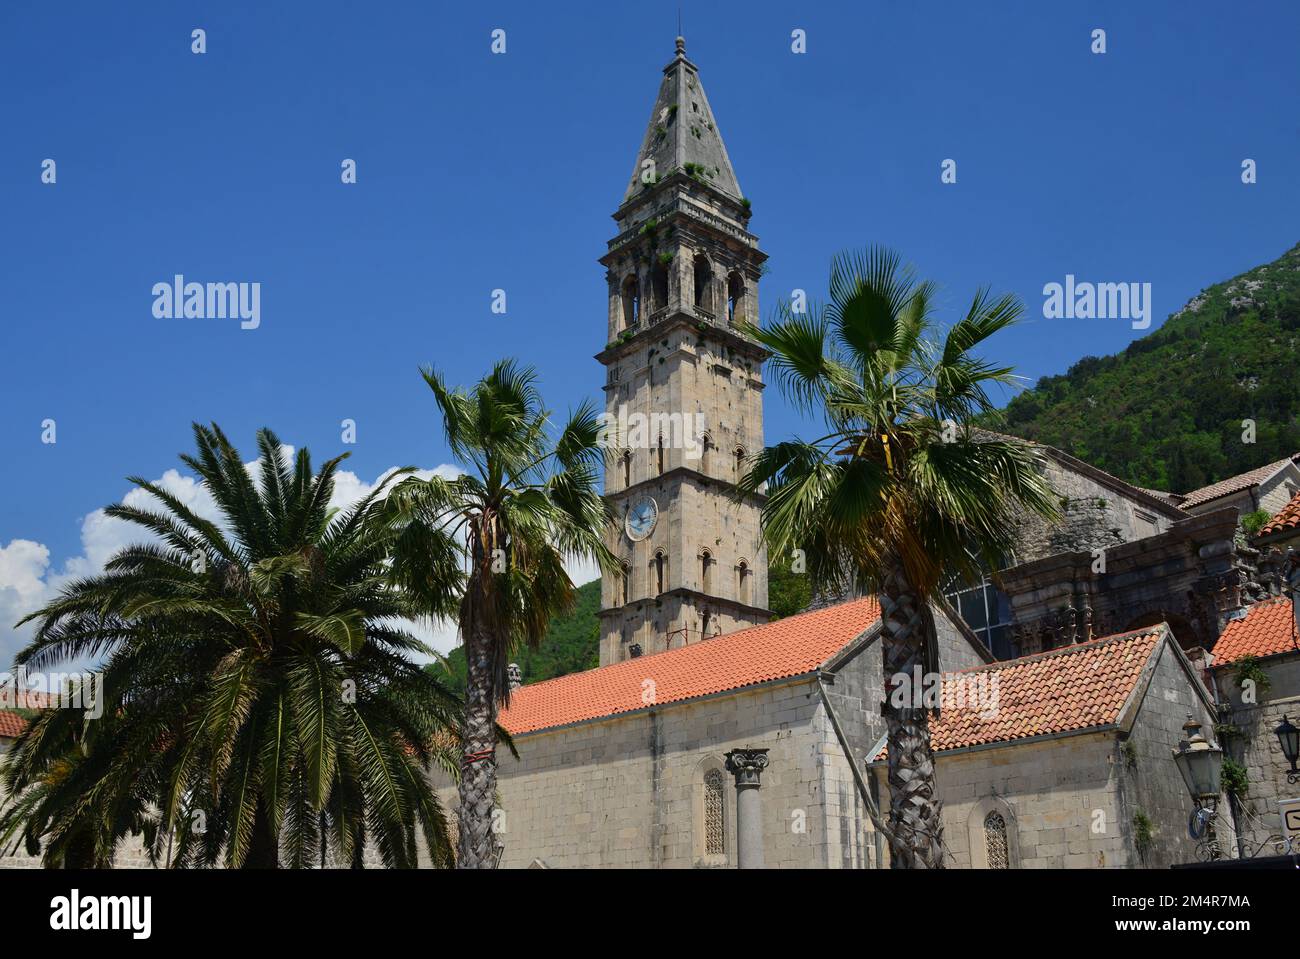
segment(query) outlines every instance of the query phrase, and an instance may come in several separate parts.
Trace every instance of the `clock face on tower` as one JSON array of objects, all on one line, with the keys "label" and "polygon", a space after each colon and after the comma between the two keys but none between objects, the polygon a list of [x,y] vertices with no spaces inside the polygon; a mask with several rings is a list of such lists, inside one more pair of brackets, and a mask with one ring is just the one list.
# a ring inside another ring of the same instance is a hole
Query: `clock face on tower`
[{"label": "clock face on tower", "polygon": [[628,538],[633,541],[640,541],[649,536],[655,527],[658,516],[658,508],[654,498],[646,496],[635,502],[629,507],[625,521],[625,528]]}]

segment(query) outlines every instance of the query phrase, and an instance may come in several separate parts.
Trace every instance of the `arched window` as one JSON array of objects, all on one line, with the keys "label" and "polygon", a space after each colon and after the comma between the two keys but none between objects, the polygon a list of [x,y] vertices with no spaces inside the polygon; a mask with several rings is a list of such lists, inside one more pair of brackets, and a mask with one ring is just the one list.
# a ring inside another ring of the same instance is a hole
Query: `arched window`
[{"label": "arched window", "polygon": [[707,474],[710,462],[710,451],[715,447],[710,433],[706,432],[701,435],[701,456],[700,471]]},{"label": "arched window", "polygon": [[663,593],[665,588],[666,576],[666,557],[663,550],[657,550],[654,559],[656,590],[656,595]]},{"label": "arched window", "polygon": [[746,453],[743,447],[737,446],[734,451],[734,463],[735,477],[738,481],[744,474],[744,469]]},{"label": "arched window", "polygon": [[624,450],[621,456],[621,460],[623,480],[623,484],[625,488],[631,485],[632,454],[630,450]]},{"label": "arched window", "polygon": [[712,268],[706,256],[699,254],[694,258],[693,265],[694,287],[694,305],[698,308],[707,312],[712,312],[711,288],[712,280]]},{"label": "arched window", "polygon": [[734,324],[737,320],[744,318],[743,301],[745,289],[743,280],[738,272],[734,271],[728,275],[727,288],[727,315],[728,321]]},{"label": "arched window", "polygon": [[751,575],[751,571],[747,562],[743,560],[737,565],[737,597],[739,602],[746,604],[750,603],[749,596],[749,580]]},{"label": "arched window", "polygon": [[713,559],[709,550],[705,549],[700,553],[700,589],[704,592],[708,592],[710,588],[710,569],[713,563]]},{"label": "arched window", "polygon": [[653,302],[652,309],[657,310],[667,306],[668,300],[668,285],[669,281],[668,266],[665,262],[659,261],[655,265],[652,271],[651,289]]},{"label": "arched window", "polygon": [[715,768],[705,771],[704,778],[703,825],[705,856],[724,856],[726,851],[725,806],[725,781],[722,771]]},{"label": "arched window", "polygon": [[657,456],[657,465],[658,473],[662,474],[665,470],[665,447],[662,433],[658,435]]},{"label": "arched window", "polygon": [[984,820],[984,831],[988,869],[1010,869],[1010,861],[1006,821],[1000,813],[995,811],[989,813]]},{"label": "arched window", "polygon": [[629,275],[623,282],[621,295],[622,303],[622,329],[629,329],[639,321],[640,304],[639,285],[635,275]]},{"label": "arched window", "polygon": [[625,561],[620,568],[618,585],[620,598],[619,601],[620,605],[625,605],[629,602],[630,596],[630,567]]}]

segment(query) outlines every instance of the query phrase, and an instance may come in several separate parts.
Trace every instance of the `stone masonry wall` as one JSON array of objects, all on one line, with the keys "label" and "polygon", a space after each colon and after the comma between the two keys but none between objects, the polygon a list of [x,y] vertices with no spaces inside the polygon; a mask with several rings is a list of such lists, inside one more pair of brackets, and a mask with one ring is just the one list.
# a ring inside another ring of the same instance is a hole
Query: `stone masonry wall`
[{"label": "stone masonry wall", "polygon": [[1049,524],[1036,516],[1022,515],[1018,520],[1020,545],[1014,562],[1025,563],[1058,553],[1078,551],[1088,552],[1147,537],[1170,527],[1172,520],[1152,508],[1127,497],[1085,475],[1067,469],[1050,459],[1046,478],[1060,499],[1062,518],[1059,524]]},{"label": "stone masonry wall", "polygon": [[[1116,764],[1121,828],[1132,839],[1135,830],[1134,817],[1140,810],[1154,825],[1151,844],[1135,864],[1157,869],[1197,860],[1196,843],[1188,836],[1188,820],[1194,806],[1171,754],[1186,734],[1182,728],[1190,712],[1202,725],[1202,733],[1214,740],[1214,715],[1194,691],[1190,678],[1177,661],[1177,654],[1166,644],[1161,645],[1152,679],[1126,739],[1119,741]],[[1232,844],[1230,827],[1226,821],[1218,828],[1220,847],[1226,853]],[[1225,799],[1219,804],[1225,815],[1228,807]]]},{"label": "stone masonry wall", "polygon": [[[989,813],[997,811],[1006,821],[1012,868],[1096,868],[1128,865],[1131,854],[1121,830],[1114,827],[1119,813],[1114,778],[1114,737],[1107,734],[1087,734],[939,756],[937,775],[950,866],[961,869],[984,865],[984,822]],[[884,763],[872,766],[879,781],[883,807],[889,807]],[[1094,832],[1092,824],[1099,821],[1107,825],[1104,831]]]},{"label": "stone masonry wall", "polygon": [[1243,703],[1241,690],[1232,665],[1216,670],[1216,681],[1220,692],[1232,707],[1227,719],[1241,735],[1222,737],[1226,753],[1246,766],[1249,788],[1237,808],[1238,823],[1248,855],[1270,855],[1279,851],[1274,842],[1280,831],[1278,800],[1300,797],[1300,786],[1286,783],[1287,764],[1274,731],[1285,715],[1295,725],[1300,726],[1300,654],[1285,655],[1260,660],[1270,679],[1270,688],[1257,696],[1256,704]]},{"label": "stone masonry wall", "polygon": [[[504,827],[502,868],[525,867],[540,859],[550,868],[599,867],[695,867],[735,865],[735,793],[732,775],[725,774],[726,855],[720,859],[705,857],[703,835],[703,780],[706,771],[722,767],[724,753],[736,747],[769,748],[770,765],[761,778],[765,862],[769,868],[825,865],[822,760],[826,753],[816,683],[805,681],[749,688],[739,693],[516,738],[520,761],[503,754],[499,767],[499,790]],[[438,792],[447,809],[456,809],[455,789],[443,781]]]}]

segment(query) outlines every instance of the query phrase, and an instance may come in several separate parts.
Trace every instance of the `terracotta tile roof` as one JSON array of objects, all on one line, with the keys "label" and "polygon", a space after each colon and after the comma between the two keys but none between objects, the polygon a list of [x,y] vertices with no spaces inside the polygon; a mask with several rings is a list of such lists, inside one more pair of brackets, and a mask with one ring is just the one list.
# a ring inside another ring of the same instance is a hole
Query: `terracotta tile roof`
[{"label": "terracotta tile roof", "polygon": [[874,598],[864,598],[704,640],[690,645],[522,687],[512,695],[509,709],[502,712],[499,722],[514,735],[640,710],[652,704],[662,705],[812,672],[879,621],[879,606]]},{"label": "terracotta tile roof", "polygon": [[1180,505],[1184,508],[1194,507],[1221,497],[1248,489],[1265,481],[1282,468],[1296,459],[1297,454],[1292,456],[1187,493]]},{"label": "terracotta tile roof", "polygon": [[1135,487],[1142,492],[1150,496],[1175,506],[1179,506],[1184,501],[1184,497],[1180,494],[1139,487]]},{"label": "terracotta tile roof", "polygon": [[[930,721],[931,741],[936,752],[1109,726],[1119,721],[1121,711],[1168,628],[1163,624],[984,667],[944,674],[940,715]],[[886,752],[882,747],[872,761],[884,760]]]},{"label": "terracotta tile roof", "polygon": [[0,710],[0,738],[17,738],[21,733],[27,724],[26,720],[14,712]]},{"label": "terracotta tile roof", "polygon": [[1252,605],[1244,617],[1229,621],[1212,649],[1215,666],[1221,666],[1247,656],[1261,657],[1300,650],[1300,642],[1296,637],[1293,601],[1289,599],[1278,599]]},{"label": "terracotta tile roof", "polygon": [[1264,526],[1258,531],[1257,536],[1262,537],[1300,529],[1300,491]]}]

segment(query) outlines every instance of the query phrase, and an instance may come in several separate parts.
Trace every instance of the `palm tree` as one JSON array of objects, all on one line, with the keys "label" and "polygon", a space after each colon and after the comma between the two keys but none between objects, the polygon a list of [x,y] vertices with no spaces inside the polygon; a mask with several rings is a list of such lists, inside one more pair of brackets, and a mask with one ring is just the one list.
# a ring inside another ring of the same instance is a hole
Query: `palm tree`
[{"label": "palm tree", "polygon": [[598,444],[599,419],[591,403],[575,411],[552,440],[549,432],[550,416],[535,385],[535,371],[504,360],[470,389],[450,388],[431,367],[422,371],[441,413],[448,447],[470,471],[455,478],[408,479],[396,488],[388,503],[431,529],[448,532],[464,542],[469,577],[459,610],[459,631],[466,650],[467,669],[461,762],[458,868],[491,868],[497,847],[493,816],[496,787],[497,714],[500,706],[509,704],[507,670],[512,652],[522,644],[535,647],[544,636],[551,617],[571,609],[575,589],[563,565],[567,558],[595,557],[604,569],[614,562],[603,538],[611,515],[597,488],[603,453]]},{"label": "palm tree", "polygon": [[33,852],[43,843],[46,865],[108,865],[126,833],[143,833],[152,858],[172,866],[215,865],[247,867],[305,866],[329,850],[339,862],[359,865],[369,843],[388,866],[415,866],[419,834],[434,865],[451,866],[453,856],[447,823],[426,776],[433,763],[456,773],[459,701],[408,657],[427,650],[404,622],[425,612],[450,612],[462,578],[455,543],[422,525],[396,522],[381,508],[384,494],[413,470],[397,470],[358,503],[341,510],[330,506],[339,456],[314,471],[306,449],[291,458],[271,431],[259,431],[256,477],[218,427],[193,426],[198,454],[181,456],[214,499],[222,519],[213,523],[157,484],[131,478],[158,506],[115,505],[105,512],[150,534],[151,541],[120,550],[101,574],[74,582],[56,599],[26,619],[40,624],[16,662],[34,669],[102,658],[102,719],[88,719],[85,709],[48,709],[30,724],[15,746],[2,773],[12,801],[0,819],[0,844],[22,839]]},{"label": "palm tree", "polygon": [[802,549],[809,573],[820,587],[833,592],[853,583],[878,595],[881,603],[890,807],[886,831],[894,868],[942,867],[942,829],[926,709],[915,697],[899,697],[895,677],[937,670],[935,626],[928,603],[948,572],[977,577],[981,562],[994,569],[1013,548],[1014,517],[1019,510],[1053,519],[1057,507],[1037,451],[1014,440],[970,431],[971,418],[993,408],[985,387],[1015,382],[1012,371],[976,357],[971,350],[1018,318],[1023,308],[1012,295],[995,298],[980,290],[964,317],[939,341],[932,320],[933,283],[921,281],[891,251],[873,247],[860,254],[841,254],[832,259],[829,302],[799,313],[783,303],[768,328],[747,327],[750,334],[773,352],[770,363],[784,391],[800,410],[823,417],[828,432],[815,441],[790,440],[767,448],[754,458],[743,488],[752,493],[767,485],[762,521],[773,557]]}]

